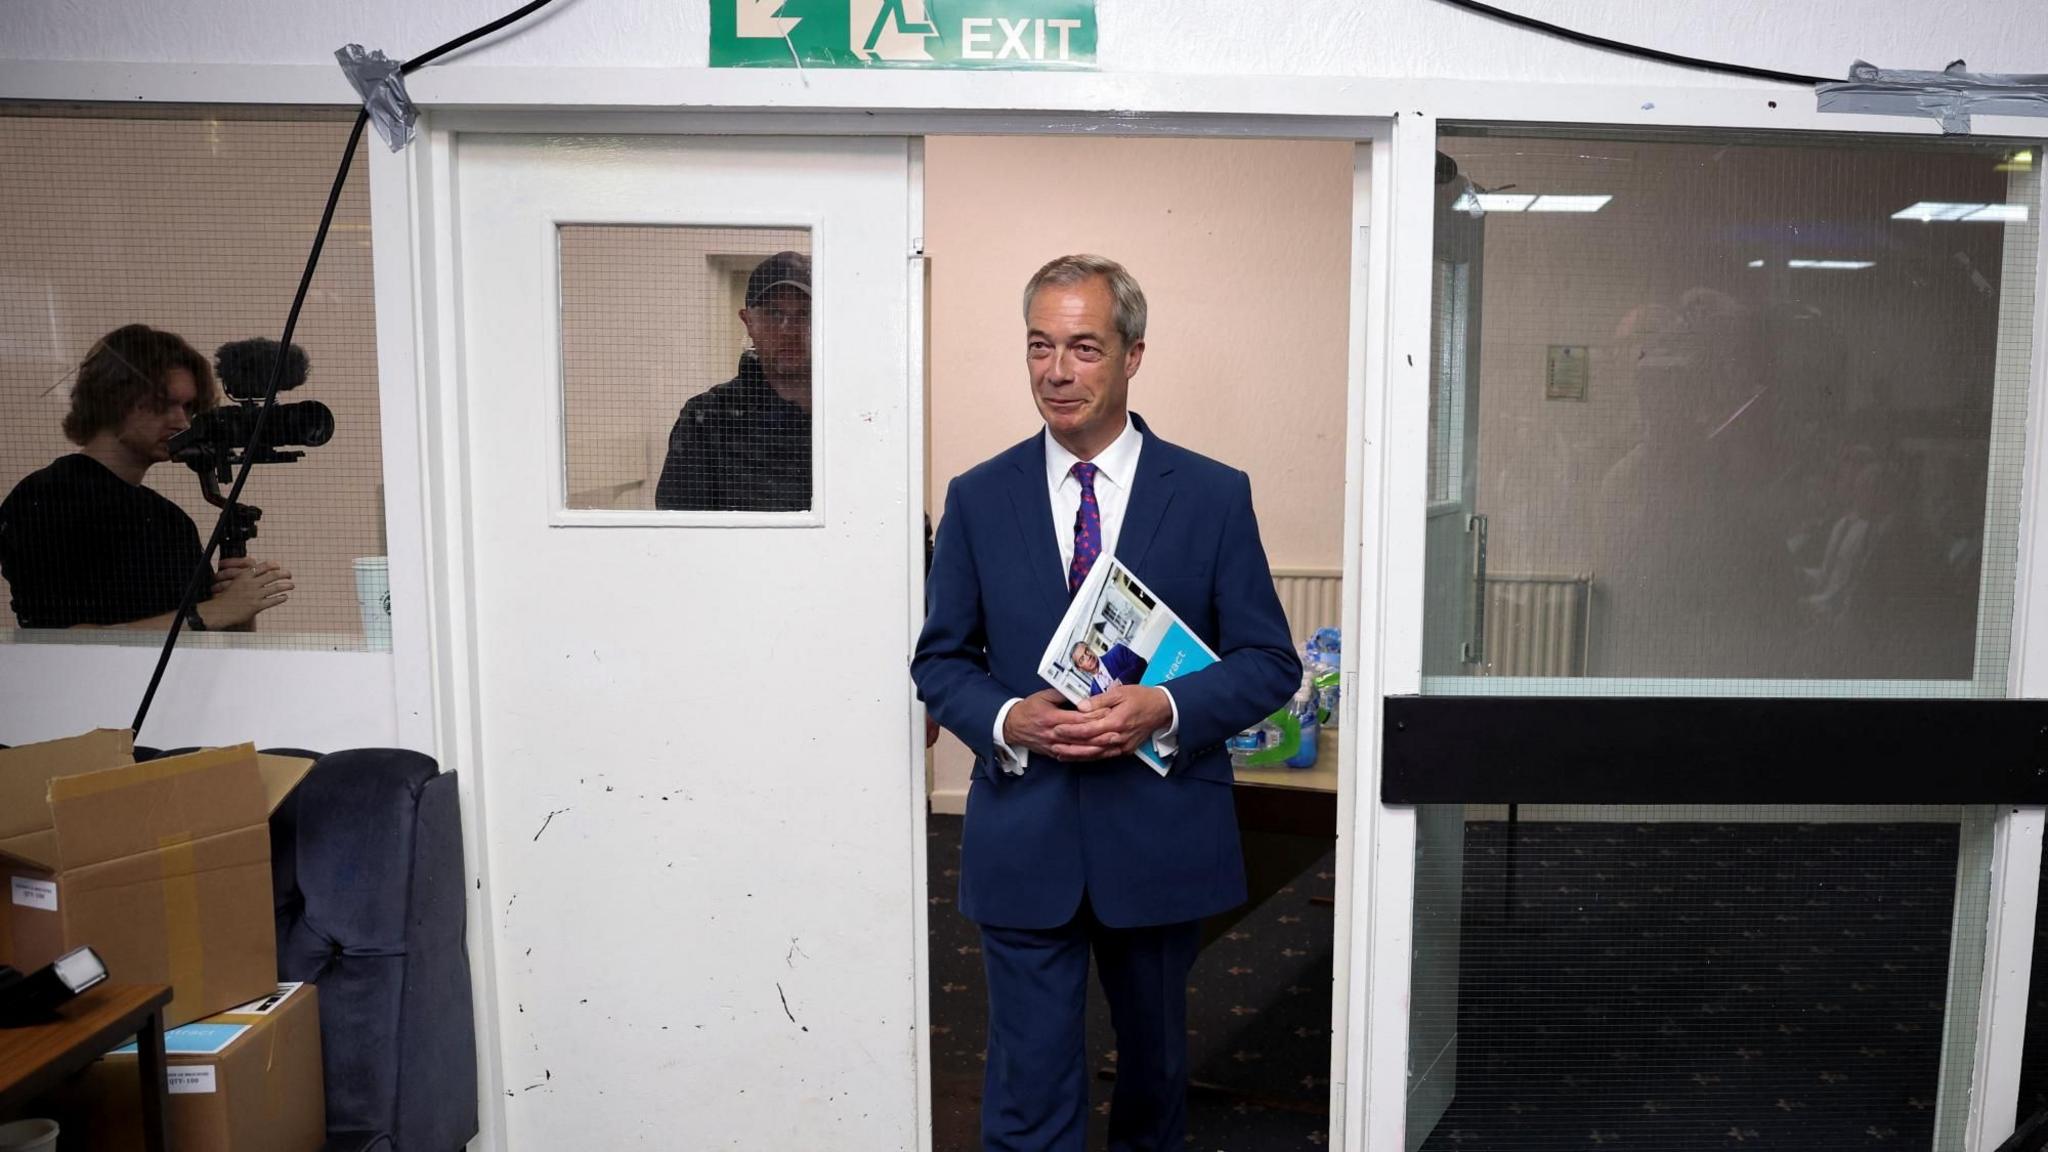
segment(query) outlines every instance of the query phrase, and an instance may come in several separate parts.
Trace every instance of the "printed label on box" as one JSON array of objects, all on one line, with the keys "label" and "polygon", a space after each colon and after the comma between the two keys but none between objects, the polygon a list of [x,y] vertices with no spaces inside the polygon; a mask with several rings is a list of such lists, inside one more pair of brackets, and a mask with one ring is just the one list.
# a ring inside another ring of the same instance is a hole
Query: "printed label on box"
[{"label": "printed label on box", "polygon": [[13,877],[11,887],[13,904],[45,911],[55,912],[58,908],[58,895],[56,882]]},{"label": "printed label on box", "polygon": [[212,1094],[216,1092],[216,1068],[211,1065],[195,1066],[172,1066],[167,1069],[169,1094]]},{"label": "printed label on box", "polygon": [[279,1009],[287,1000],[293,994],[303,987],[303,982],[288,982],[279,984],[275,992],[267,996],[228,1010],[221,1014],[250,1015],[267,1016]]}]

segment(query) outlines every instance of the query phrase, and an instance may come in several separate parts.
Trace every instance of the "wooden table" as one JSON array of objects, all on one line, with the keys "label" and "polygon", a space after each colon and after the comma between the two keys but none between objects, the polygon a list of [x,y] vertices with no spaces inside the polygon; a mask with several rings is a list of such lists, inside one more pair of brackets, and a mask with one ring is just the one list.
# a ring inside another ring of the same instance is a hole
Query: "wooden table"
[{"label": "wooden table", "polygon": [[130,985],[102,983],[60,1007],[58,1018],[51,1023],[0,1030],[0,1118],[20,1109],[130,1037],[137,1039],[145,1148],[150,1152],[164,1152],[169,1147],[166,1120],[168,1088],[162,1011],[172,996],[168,985]]},{"label": "wooden table", "polygon": [[1330,838],[1336,835],[1338,772],[1341,732],[1332,730],[1320,732],[1316,765],[1305,770],[1286,767],[1242,768],[1234,772],[1236,802],[1240,829]]},{"label": "wooden table", "polygon": [[1337,753],[1342,744],[1338,732],[1325,732],[1316,738],[1314,769],[1237,769],[1237,827],[1262,832],[1287,832],[1296,836],[1335,836],[1337,832]]},{"label": "wooden table", "polygon": [[1240,919],[1279,891],[1329,850],[1337,830],[1339,732],[1320,732],[1316,766],[1306,769],[1279,767],[1238,769],[1234,774],[1234,798],[1247,877],[1248,899],[1242,906],[1204,921],[1201,942],[1206,945],[1231,930]]}]

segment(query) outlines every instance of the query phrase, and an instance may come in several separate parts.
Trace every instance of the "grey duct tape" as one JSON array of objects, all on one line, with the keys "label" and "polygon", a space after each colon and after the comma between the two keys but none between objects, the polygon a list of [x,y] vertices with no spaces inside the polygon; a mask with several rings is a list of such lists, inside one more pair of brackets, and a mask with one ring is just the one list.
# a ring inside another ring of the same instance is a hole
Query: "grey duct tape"
[{"label": "grey duct tape", "polygon": [[1850,70],[1849,80],[1816,85],[1819,112],[1928,116],[1938,121],[1944,133],[1969,133],[1971,115],[2048,116],[2048,74],[2017,75],[1969,73],[1960,60],[1940,72],[1881,69],[1859,59]]},{"label": "grey duct tape", "polygon": [[367,110],[372,123],[391,151],[398,152],[411,142],[418,113],[406,92],[400,64],[391,60],[380,51],[366,51],[361,45],[351,43],[335,51],[336,59]]}]

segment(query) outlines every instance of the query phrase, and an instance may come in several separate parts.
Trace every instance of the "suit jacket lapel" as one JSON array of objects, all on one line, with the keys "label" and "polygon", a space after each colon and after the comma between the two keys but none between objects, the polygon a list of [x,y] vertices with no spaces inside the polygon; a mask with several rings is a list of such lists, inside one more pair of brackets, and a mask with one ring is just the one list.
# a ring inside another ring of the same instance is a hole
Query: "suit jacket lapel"
[{"label": "suit jacket lapel", "polygon": [[1141,417],[1134,415],[1132,420],[1144,438],[1116,549],[1117,556],[1127,567],[1136,570],[1140,568],[1174,495],[1174,485],[1170,479],[1174,449],[1152,433]]},{"label": "suit jacket lapel", "polygon": [[1065,614],[1068,599],[1066,583],[1060,575],[1059,555],[1049,495],[1045,478],[1044,438],[1042,433],[1034,439],[1035,449],[1015,452],[1016,475],[1009,489],[1024,552],[1027,582],[1041,592],[1055,617]]}]

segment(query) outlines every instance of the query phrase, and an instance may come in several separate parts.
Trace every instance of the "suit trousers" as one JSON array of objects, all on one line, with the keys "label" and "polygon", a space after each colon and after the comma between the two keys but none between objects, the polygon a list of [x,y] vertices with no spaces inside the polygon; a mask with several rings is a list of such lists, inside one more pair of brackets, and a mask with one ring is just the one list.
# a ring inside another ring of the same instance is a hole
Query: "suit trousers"
[{"label": "suit trousers", "polygon": [[1085,896],[1075,916],[1065,924],[1045,931],[981,925],[990,1010],[982,1125],[984,1152],[1083,1152],[1090,1089],[1086,1061],[1086,983],[1091,949],[1110,1010],[1117,1043],[1117,1071],[1111,1104],[1109,1146],[1110,1152],[1182,1152],[1185,1141],[1187,1069],[1186,983],[1199,946],[1199,921],[1135,928],[1113,928],[1100,924]]}]

